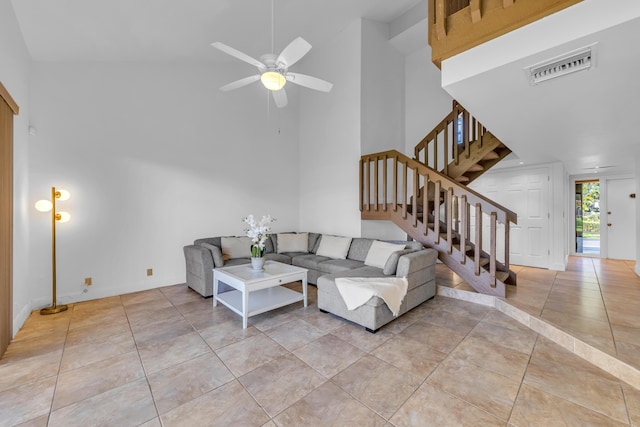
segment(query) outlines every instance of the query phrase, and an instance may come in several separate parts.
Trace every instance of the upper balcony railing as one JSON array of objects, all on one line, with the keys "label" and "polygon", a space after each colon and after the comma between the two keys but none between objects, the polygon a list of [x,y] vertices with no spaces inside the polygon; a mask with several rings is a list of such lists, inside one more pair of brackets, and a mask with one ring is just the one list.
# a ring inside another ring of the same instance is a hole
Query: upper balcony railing
[{"label": "upper balcony railing", "polygon": [[472,48],[487,41],[502,35],[582,1],[581,0],[433,0],[428,0],[429,43],[432,49],[432,61],[440,67],[441,61]]}]

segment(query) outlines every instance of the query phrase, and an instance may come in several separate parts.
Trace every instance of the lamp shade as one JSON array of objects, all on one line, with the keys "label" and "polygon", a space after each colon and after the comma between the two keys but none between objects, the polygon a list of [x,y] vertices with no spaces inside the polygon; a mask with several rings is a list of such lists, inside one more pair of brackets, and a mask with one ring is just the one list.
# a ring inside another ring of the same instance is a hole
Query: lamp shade
[{"label": "lamp shade", "polygon": [[50,200],[40,200],[36,202],[35,206],[38,211],[43,212],[49,212],[52,208],[53,206]]},{"label": "lamp shade", "polygon": [[59,222],[63,223],[68,222],[70,219],[70,214],[66,212],[62,211],[60,213],[59,211],[56,218]]},{"label": "lamp shade", "polygon": [[261,76],[261,81],[268,90],[275,91],[281,90],[286,84],[286,78],[280,73],[273,71],[266,71]]},{"label": "lamp shade", "polygon": [[70,198],[70,194],[69,191],[62,189],[58,189],[57,191],[56,198],[57,198],[62,201],[68,200]]}]

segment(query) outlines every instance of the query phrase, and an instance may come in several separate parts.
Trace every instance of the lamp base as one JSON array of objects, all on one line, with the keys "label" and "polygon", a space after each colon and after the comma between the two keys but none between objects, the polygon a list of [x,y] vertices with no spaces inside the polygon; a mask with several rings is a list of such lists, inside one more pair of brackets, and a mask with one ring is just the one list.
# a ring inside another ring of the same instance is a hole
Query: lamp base
[{"label": "lamp base", "polygon": [[65,311],[68,309],[68,305],[55,305],[57,306],[52,306],[43,308],[39,311],[41,315],[46,315],[55,314],[60,312]]}]

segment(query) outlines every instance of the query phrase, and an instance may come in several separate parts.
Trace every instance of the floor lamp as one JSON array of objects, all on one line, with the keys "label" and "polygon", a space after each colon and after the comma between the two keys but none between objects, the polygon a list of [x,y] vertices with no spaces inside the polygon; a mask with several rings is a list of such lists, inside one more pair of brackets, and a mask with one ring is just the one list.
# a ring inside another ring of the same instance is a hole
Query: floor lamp
[{"label": "floor lamp", "polygon": [[61,189],[57,191],[55,187],[51,187],[51,201],[47,200],[39,200],[35,206],[38,211],[43,212],[47,212],[51,211],[52,237],[52,305],[41,309],[40,314],[45,315],[58,313],[68,309],[68,305],[57,305],[56,288],[56,222],[68,222],[71,216],[66,212],[58,212],[56,209],[56,199],[63,201],[69,199],[70,195],[68,191]]}]

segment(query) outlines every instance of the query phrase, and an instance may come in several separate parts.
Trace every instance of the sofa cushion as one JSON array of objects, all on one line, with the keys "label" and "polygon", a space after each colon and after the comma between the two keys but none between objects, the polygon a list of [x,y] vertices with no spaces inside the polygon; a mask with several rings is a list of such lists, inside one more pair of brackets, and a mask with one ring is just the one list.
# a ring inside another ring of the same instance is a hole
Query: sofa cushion
[{"label": "sofa cushion", "polygon": [[292,265],[298,266],[304,268],[310,269],[319,270],[319,264],[330,259],[330,258],[313,254],[303,254],[293,257],[292,258]]},{"label": "sofa cushion", "polygon": [[291,256],[290,256],[286,254],[272,253],[268,253],[265,255],[265,259],[279,262],[287,264],[291,264],[291,260],[292,260]]},{"label": "sofa cushion", "polygon": [[365,238],[354,238],[352,241],[347,258],[359,261],[365,261],[365,259],[372,243],[373,243],[373,239]]},{"label": "sofa cushion", "polygon": [[307,252],[309,245],[309,233],[279,233],[277,236],[277,253],[298,252]]},{"label": "sofa cushion", "polygon": [[336,259],[346,259],[352,240],[352,238],[327,235],[322,235],[316,255]]},{"label": "sofa cushion", "polygon": [[320,241],[321,234],[317,233],[314,233],[310,232],[309,235],[309,243],[308,252],[311,253],[316,253],[319,245]]},{"label": "sofa cushion", "polygon": [[320,263],[318,265],[320,271],[328,274],[337,273],[350,270],[361,267],[364,265],[362,261],[358,261],[349,259],[330,259]]},{"label": "sofa cushion", "polygon": [[225,267],[236,265],[247,264],[251,262],[251,259],[249,258],[233,258],[235,259],[230,259],[225,262]]},{"label": "sofa cushion", "polygon": [[200,246],[204,247],[208,249],[209,249],[212,254],[213,261],[214,263],[214,267],[222,267],[224,264],[224,260],[222,252],[220,247],[207,243],[200,243]]},{"label": "sofa cushion", "polygon": [[364,261],[365,265],[373,266],[375,267],[384,268],[387,261],[393,252],[405,249],[405,244],[395,244],[376,240],[372,242],[372,243]]},{"label": "sofa cushion", "polygon": [[387,260],[384,266],[383,270],[383,274],[388,276],[391,275],[395,275],[399,258],[403,255],[416,251],[416,249],[406,249],[393,252]]},{"label": "sofa cushion", "polygon": [[248,237],[221,237],[221,243],[222,253],[225,260],[231,259],[242,258],[251,258],[251,251],[252,239]]}]

